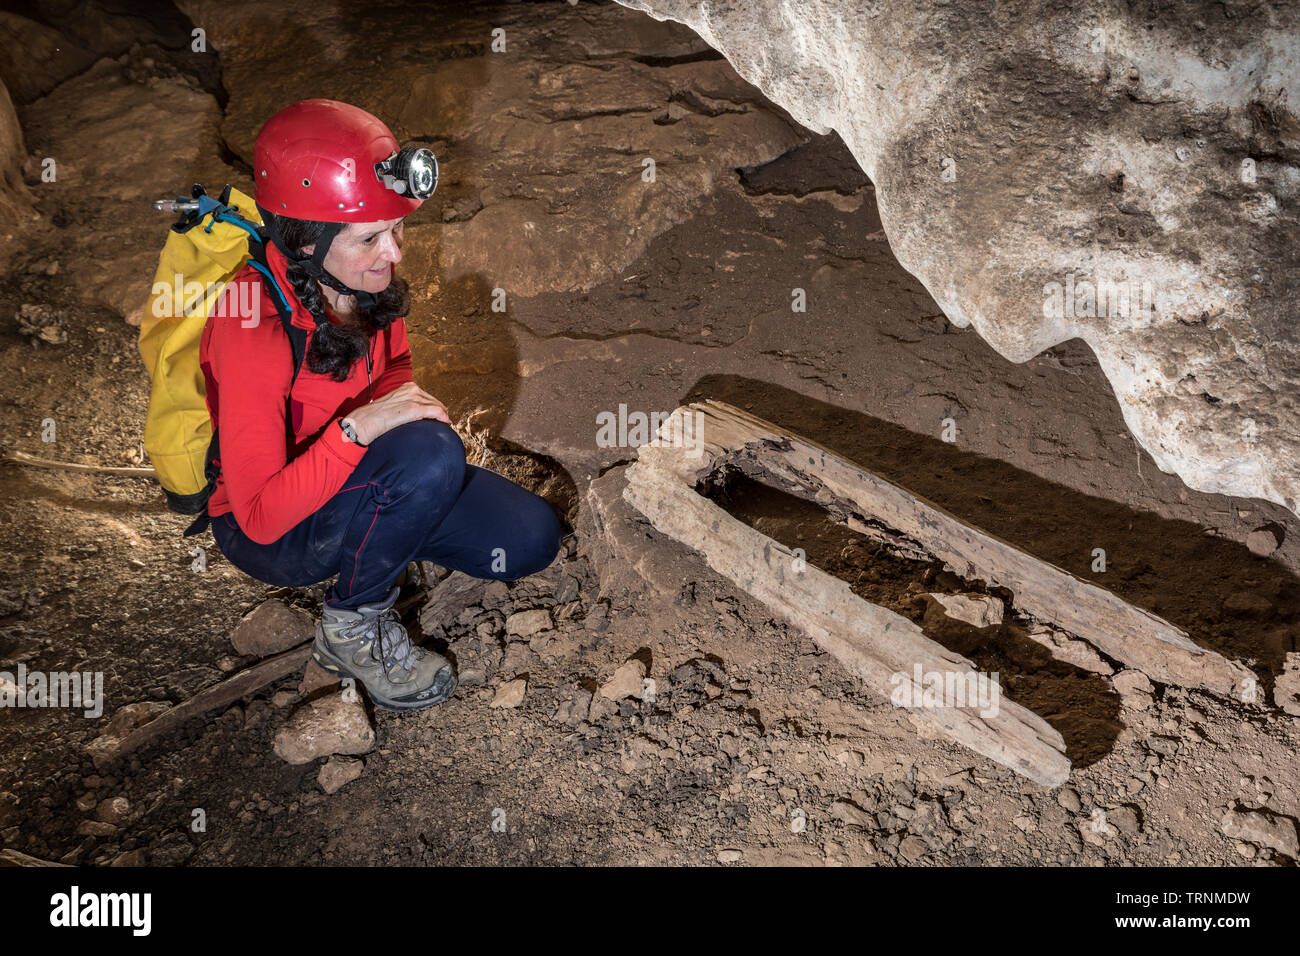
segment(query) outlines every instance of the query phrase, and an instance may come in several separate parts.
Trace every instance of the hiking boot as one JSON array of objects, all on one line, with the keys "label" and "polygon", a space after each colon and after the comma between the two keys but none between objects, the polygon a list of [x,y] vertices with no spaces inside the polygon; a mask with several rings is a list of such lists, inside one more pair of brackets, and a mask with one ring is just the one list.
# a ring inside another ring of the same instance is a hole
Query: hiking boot
[{"label": "hiking boot", "polygon": [[443,656],[413,645],[394,608],[400,588],[394,586],[385,601],[359,607],[355,611],[324,607],[311,654],[317,664],[332,675],[354,678],[364,686],[376,706],[391,711],[407,711],[425,708],[447,700],[457,685],[449,661]]}]

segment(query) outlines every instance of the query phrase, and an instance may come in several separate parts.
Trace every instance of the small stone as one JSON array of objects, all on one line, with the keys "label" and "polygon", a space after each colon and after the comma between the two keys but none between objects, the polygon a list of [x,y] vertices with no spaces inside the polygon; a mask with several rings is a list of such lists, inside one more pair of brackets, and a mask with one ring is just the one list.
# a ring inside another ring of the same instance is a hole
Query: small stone
[{"label": "small stone", "polygon": [[927,852],[927,847],[924,841],[920,838],[914,835],[908,835],[900,844],[898,850],[899,854],[908,862],[914,862],[922,857]]},{"label": "small stone", "polygon": [[109,864],[110,867],[140,867],[146,865],[145,853],[143,849],[136,849],[118,854]]},{"label": "small stone", "polygon": [[275,737],[274,747],[275,753],[292,765],[304,764],[318,757],[336,754],[361,754],[369,751],[374,747],[375,733],[358,694],[332,693],[307,703],[292,714]]},{"label": "small stone", "polygon": [[868,813],[850,801],[842,800],[836,800],[829,811],[832,817],[850,825],[868,828],[874,828],[876,822],[874,816]]},{"label": "small stone", "polygon": [[1253,531],[1247,535],[1246,544],[1251,553],[1259,557],[1267,557],[1273,554],[1280,546],[1282,542],[1274,530],[1269,527],[1263,527]]},{"label": "small stone", "polygon": [[536,659],[535,653],[530,649],[529,645],[521,642],[515,642],[507,645],[507,650],[501,661],[499,668],[503,677],[506,675],[517,676],[529,671]]},{"label": "small stone", "polygon": [[586,720],[590,711],[592,696],[590,691],[581,689],[576,691],[573,697],[560,704],[554,715],[554,719],[568,726],[573,727]]},{"label": "small stone", "polygon": [[519,678],[501,685],[489,706],[493,708],[512,708],[520,706],[524,698],[527,684],[527,679]]},{"label": "small stone", "polygon": [[1027,632],[1027,636],[1047,649],[1053,658],[1088,672],[1108,676],[1114,673],[1114,669],[1104,661],[1092,646],[1081,640],[1075,639],[1063,632],[1046,626],[1040,625]]},{"label": "small stone", "polygon": [[1159,735],[1154,735],[1145,742],[1147,748],[1163,757],[1171,756],[1177,753],[1179,748],[1180,743],[1178,738]]},{"label": "small stone", "polygon": [[835,759],[843,767],[849,770],[854,770],[862,768],[865,764],[865,755],[859,751],[853,750],[846,750],[838,754]]},{"label": "small stone", "polygon": [[600,687],[598,693],[600,697],[615,701],[633,697],[638,698],[642,696],[646,671],[644,663],[635,658],[628,661],[616,670],[612,678]]},{"label": "small stone", "polygon": [[1245,841],[1271,849],[1294,860],[1300,855],[1300,837],[1297,833],[1296,821],[1290,817],[1261,810],[1230,810],[1220,821],[1221,830],[1228,837]]},{"label": "small stone", "polygon": [[459,671],[457,675],[458,684],[467,688],[471,687],[482,686],[486,681],[486,672],[483,667],[469,666]]},{"label": "small stone", "polygon": [[326,794],[333,794],[347,784],[360,776],[364,768],[364,761],[358,758],[339,756],[332,756],[322,765],[318,774],[318,782]]},{"label": "small stone", "polygon": [[341,685],[340,680],[335,676],[328,673],[311,658],[309,658],[304,670],[303,677],[298,688],[298,695],[305,697],[323,688]]},{"label": "small stone", "polygon": [[1105,816],[1095,816],[1078,822],[1078,830],[1081,837],[1085,842],[1098,847],[1104,846],[1106,836],[1114,837],[1118,836],[1118,830],[1110,824]]},{"label": "small stone", "polygon": [[1282,672],[1277,677],[1274,688],[1274,703],[1287,714],[1300,717],[1300,652],[1289,652],[1285,655]]},{"label": "small stone", "polygon": [[728,848],[730,849],[720,849],[717,853],[717,859],[719,863],[737,863],[743,858],[743,851],[736,849]]},{"label": "small stone", "polygon": [[1069,812],[1076,813],[1080,811],[1082,806],[1080,797],[1077,791],[1072,788],[1066,787],[1060,790],[1057,795],[1057,801],[1060,806]]},{"label": "small stone", "polygon": [[948,617],[967,623],[977,628],[1000,625],[1004,618],[1004,606],[1002,600],[991,595],[977,594],[948,594],[932,593],[927,596],[938,602]]},{"label": "small stone", "polygon": [[298,645],[311,638],[315,632],[316,625],[311,615],[273,599],[263,602],[244,616],[230,635],[231,643],[239,654],[263,657],[282,652]]},{"label": "small stone", "polygon": [[1136,669],[1124,669],[1111,678],[1112,685],[1120,696],[1122,704],[1129,709],[1138,710],[1145,710],[1152,704],[1154,689],[1146,675]]},{"label": "small stone", "polygon": [[94,809],[97,803],[97,799],[94,793],[86,793],[76,799],[75,805],[78,810],[84,813],[87,813]]},{"label": "small stone", "polygon": [[78,827],[76,831],[77,835],[82,836],[109,836],[118,832],[118,828],[111,824],[100,821],[92,820],[83,820]]},{"label": "small stone", "polygon": [[272,695],[271,701],[274,707],[278,708],[282,708],[294,702],[298,696],[295,692],[286,690],[281,690]]},{"label": "small stone", "polygon": [[1117,830],[1129,836],[1136,836],[1140,830],[1140,820],[1138,814],[1131,806],[1120,806],[1107,811],[1107,821],[1114,825]]},{"label": "small stone", "polygon": [[99,803],[95,810],[95,818],[99,821],[115,825],[120,825],[130,812],[130,803],[125,797],[117,796]]},{"label": "small stone", "polygon": [[511,637],[522,638],[529,638],[541,631],[552,629],[553,624],[550,610],[543,608],[517,612],[508,616],[506,620],[506,630]]}]

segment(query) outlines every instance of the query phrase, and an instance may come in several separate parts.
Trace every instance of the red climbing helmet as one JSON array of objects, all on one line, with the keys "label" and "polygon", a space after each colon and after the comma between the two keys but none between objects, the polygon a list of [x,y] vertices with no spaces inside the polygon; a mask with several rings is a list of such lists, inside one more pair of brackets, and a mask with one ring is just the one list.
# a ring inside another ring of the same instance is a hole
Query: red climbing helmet
[{"label": "red climbing helmet", "polygon": [[402,149],[387,125],[369,112],[342,102],[319,98],[305,100],[283,108],[269,119],[256,137],[254,152],[255,199],[258,206],[285,217],[322,222],[371,222],[404,217],[417,209],[435,191],[438,175],[437,163],[431,149],[411,145]]}]

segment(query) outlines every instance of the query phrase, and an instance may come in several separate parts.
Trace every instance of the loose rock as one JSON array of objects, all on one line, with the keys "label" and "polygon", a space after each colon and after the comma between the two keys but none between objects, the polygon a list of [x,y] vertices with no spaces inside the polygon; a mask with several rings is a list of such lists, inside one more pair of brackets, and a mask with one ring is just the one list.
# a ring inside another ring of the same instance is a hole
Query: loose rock
[{"label": "loose rock", "polygon": [[1027,636],[1047,649],[1053,658],[1092,673],[1108,676],[1114,673],[1114,669],[1104,661],[1093,647],[1084,641],[1072,638],[1068,634],[1049,627],[1040,625],[1027,632]]},{"label": "loose rock", "polygon": [[117,796],[99,803],[95,810],[95,818],[99,821],[115,825],[120,825],[130,811],[130,803],[125,797]]},{"label": "loose rock", "polygon": [[522,702],[525,694],[527,683],[526,679],[520,678],[507,682],[501,686],[489,706],[495,708],[511,708],[518,707]]},{"label": "loose rock", "polygon": [[1267,557],[1271,555],[1280,547],[1281,541],[1273,529],[1268,527],[1263,527],[1251,532],[1246,539],[1246,544],[1251,553],[1259,557]]},{"label": "loose rock", "polygon": [[322,765],[318,774],[318,782],[326,793],[332,795],[348,783],[358,778],[364,769],[364,761],[358,758],[339,756],[332,756]]},{"label": "loose rock", "polygon": [[1284,660],[1283,671],[1277,677],[1274,688],[1274,703],[1285,712],[1300,717],[1300,652],[1288,652]]},{"label": "loose rock", "polygon": [[1154,689],[1148,677],[1141,672],[1133,669],[1124,669],[1111,679],[1111,683],[1121,698],[1122,703],[1125,707],[1135,710],[1145,710],[1152,704]]},{"label": "loose rock", "polygon": [[310,614],[273,599],[263,602],[243,617],[230,636],[232,644],[239,654],[265,657],[287,650],[311,638],[315,631],[315,622]]},{"label": "loose rock", "polygon": [[550,629],[553,625],[550,610],[543,608],[517,612],[508,616],[506,620],[506,630],[511,637],[528,638],[542,631]]},{"label": "loose rock", "polygon": [[631,659],[618,668],[612,678],[600,687],[598,692],[599,696],[615,701],[631,697],[639,698],[643,691],[643,682],[646,672],[644,663],[638,659]]},{"label": "loose rock", "polygon": [[1300,856],[1300,837],[1297,833],[1297,825],[1293,818],[1260,810],[1238,810],[1230,810],[1221,820],[1220,828],[1226,836],[1272,849],[1278,853],[1294,859]]},{"label": "loose rock", "polygon": [[335,754],[363,754],[374,748],[375,734],[359,696],[349,700],[342,694],[330,694],[306,704],[293,714],[276,736],[274,746],[275,753],[292,765],[304,764],[319,757]]},{"label": "loose rock", "polygon": [[938,602],[943,608],[946,615],[956,620],[962,621],[978,628],[1000,625],[1004,618],[1004,606],[1002,600],[991,595],[975,594],[950,594],[932,593],[927,596]]}]

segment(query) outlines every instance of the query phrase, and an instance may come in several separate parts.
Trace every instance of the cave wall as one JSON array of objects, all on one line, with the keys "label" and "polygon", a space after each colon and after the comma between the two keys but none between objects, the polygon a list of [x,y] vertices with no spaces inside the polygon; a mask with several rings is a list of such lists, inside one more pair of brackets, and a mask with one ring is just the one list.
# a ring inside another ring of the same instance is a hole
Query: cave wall
[{"label": "cave wall", "polygon": [[32,198],[23,180],[22,171],[27,156],[21,127],[8,91],[4,83],[0,80],[0,228],[10,228],[30,218],[33,214]]},{"label": "cave wall", "polygon": [[1020,363],[1074,336],[1089,344],[1114,389],[1129,428],[1157,463],[1196,490],[1268,499],[1300,513],[1299,339],[1294,304],[1300,282],[1297,195],[1300,190],[1300,6],[1188,3],[925,2],[824,0],[699,4],[678,0],[619,0],[624,6],[688,25],[793,118],[819,133],[837,130],[875,185],[885,232],[901,264],[919,278],[954,325],[974,327],[1002,356]]}]

